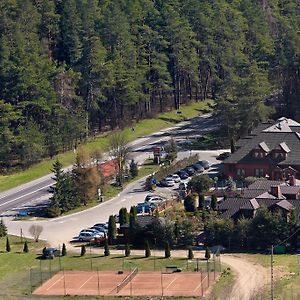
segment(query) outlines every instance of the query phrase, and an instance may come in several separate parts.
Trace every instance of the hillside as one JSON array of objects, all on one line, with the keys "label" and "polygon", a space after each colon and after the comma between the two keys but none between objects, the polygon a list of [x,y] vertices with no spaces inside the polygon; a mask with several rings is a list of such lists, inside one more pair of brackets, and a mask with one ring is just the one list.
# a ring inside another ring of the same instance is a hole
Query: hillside
[{"label": "hillside", "polygon": [[120,128],[172,108],[179,109],[181,105],[210,98],[217,102],[216,112],[222,120],[224,132],[229,138],[241,136],[253,126],[274,112],[266,103],[279,108],[276,112],[299,120],[300,58],[300,9],[299,0],[101,0],[3,0],[0,4],[0,169],[4,171],[16,167],[27,167],[45,157],[51,157],[62,151],[73,149],[79,141],[107,129]]}]

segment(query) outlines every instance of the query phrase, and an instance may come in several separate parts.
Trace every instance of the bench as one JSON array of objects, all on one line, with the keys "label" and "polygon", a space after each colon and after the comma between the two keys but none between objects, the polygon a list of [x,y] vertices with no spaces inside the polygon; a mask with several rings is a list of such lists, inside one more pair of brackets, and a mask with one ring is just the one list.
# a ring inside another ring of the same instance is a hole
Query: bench
[{"label": "bench", "polygon": [[170,273],[181,272],[182,270],[183,269],[176,267],[178,266],[167,266],[165,267],[166,269],[166,273]]}]

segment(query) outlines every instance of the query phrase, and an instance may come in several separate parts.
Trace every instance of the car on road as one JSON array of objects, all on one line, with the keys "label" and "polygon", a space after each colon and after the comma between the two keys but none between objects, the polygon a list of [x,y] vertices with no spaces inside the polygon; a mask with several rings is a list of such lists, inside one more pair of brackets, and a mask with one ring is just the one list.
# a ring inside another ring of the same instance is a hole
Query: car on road
[{"label": "car on road", "polygon": [[175,181],[171,178],[168,178],[168,177],[160,181],[160,185],[163,187],[173,187],[175,185]]},{"label": "car on road", "polygon": [[231,153],[229,152],[223,152],[220,154],[219,155],[216,159],[219,160],[223,160],[229,157]]},{"label": "car on road", "polygon": [[189,177],[188,173],[184,170],[181,170],[177,172],[177,173],[181,180],[187,179]]},{"label": "car on road", "polygon": [[161,195],[150,194],[146,196],[144,201],[145,203],[151,201],[153,199],[159,199],[164,200],[164,197],[160,196]]}]

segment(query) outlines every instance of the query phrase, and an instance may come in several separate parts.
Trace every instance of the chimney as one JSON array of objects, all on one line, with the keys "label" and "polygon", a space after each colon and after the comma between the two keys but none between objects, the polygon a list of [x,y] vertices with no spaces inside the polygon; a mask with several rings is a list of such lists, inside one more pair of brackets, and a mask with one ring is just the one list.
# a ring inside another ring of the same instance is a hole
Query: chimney
[{"label": "chimney", "polygon": [[276,186],[271,186],[271,194],[277,198],[279,199],[283,197],[282,196],[280,185]]},{"label": "chimney", "polygon": [[292,186],[296,186],[296,179],[294,175],[290,175],[289,180],[289,185]]}]

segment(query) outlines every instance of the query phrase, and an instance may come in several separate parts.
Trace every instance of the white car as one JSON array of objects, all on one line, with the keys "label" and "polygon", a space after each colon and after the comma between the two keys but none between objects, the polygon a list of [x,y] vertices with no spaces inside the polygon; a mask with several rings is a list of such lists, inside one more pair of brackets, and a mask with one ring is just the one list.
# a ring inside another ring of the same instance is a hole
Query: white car
[{"label": "white car", "polygon": [[167,177],[160,182],[161,186],[166,187],[173,187],[175,184],[175,182],[172,177]]},{"label": "white car", "polygon": [[177,183],[181,182],[180,176],[176,174],[174,174],[172,175],[172,179],[173,179],[175,183]]},{"label": "white car", "polygon": [[95,238],[99,238],[104,237],[104,234],[99,233],[97,234],[91,233],[93,232],[89,232],[81,231],[78,237],[79,242],[80,241],[86,241],[88,242]]}]

